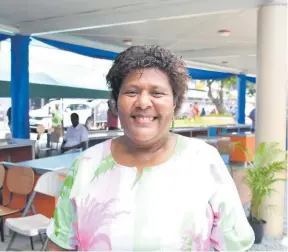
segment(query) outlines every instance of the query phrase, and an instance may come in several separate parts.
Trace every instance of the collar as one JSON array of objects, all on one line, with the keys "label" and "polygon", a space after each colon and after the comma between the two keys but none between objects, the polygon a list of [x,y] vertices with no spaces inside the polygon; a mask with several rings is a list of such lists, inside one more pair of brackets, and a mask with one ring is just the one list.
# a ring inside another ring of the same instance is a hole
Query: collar
[{"label": "collar", "polygon": [[75,128],[72,124],[72,128],[77,129],[79,129],[80,125],[79,123]]}]

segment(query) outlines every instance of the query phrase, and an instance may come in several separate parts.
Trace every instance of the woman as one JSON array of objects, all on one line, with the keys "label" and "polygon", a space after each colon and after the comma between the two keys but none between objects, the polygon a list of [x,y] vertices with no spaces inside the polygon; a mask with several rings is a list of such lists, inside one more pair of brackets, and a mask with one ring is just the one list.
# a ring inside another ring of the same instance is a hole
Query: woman
[{"label": "woman", "polygon": [[123,130],[124,136],[99,144],[85,151],[74,163],[65,181],[53,219],[47,231],[50,241],[49,250],[77,249],[83,251],[93,250],[134,251],[164,250],[207,251],[212,243],[216,249],[222,251],[229,250],[244,251],[253,244],[254,235],[247,221],[235,186],[217,150],[198,139],[188,138],[170,133],[169,129],[174,116],[180,108],[187,90],[188,76],[184,62],[170,52],[158,46],[134,46],[119,54],[107,76],[107,81],[111,89]]}]

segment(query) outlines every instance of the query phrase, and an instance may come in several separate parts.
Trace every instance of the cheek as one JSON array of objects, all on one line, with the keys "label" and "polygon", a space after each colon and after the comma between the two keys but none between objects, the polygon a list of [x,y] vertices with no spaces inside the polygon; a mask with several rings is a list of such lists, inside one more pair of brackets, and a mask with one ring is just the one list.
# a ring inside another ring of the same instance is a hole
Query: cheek
[{"label": "cheek", "polygon": [[160,103],[155,104],[155,108],[157,108],[157,110],[163,119],[171,121],[173,119],[174,113],[174,104],[172,99],[168,99]]},{"label": "cheek", "polygon": [[126,97],[120,97],[120,95],[117,102],[118,110],[118,114],[120,118],[122,114],[123,115],[130,114],[131,110],[132,103],[130,98]]}]

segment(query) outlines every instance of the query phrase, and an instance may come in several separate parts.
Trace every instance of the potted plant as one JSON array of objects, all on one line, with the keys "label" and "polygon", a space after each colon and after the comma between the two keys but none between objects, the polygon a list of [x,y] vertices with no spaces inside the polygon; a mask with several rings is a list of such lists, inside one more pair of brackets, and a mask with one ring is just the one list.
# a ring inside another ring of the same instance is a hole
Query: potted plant
[{"label": "potted plant", "polygon": [[255,244],[261,243],[264,233],[264,225],[266,222],[262,217],[261,209],[261,205],[265,197],[270,196],[274,191],[272,187],[275,182],[286,180],[278,177],[280,172],[284,172],[287,168],[286,156],[286,152],[280,148],[280,144],[275,142],[267,143],[266,142],[260,144],[256,151],[252,162],[249,162],[249,168],[247,169],[247,173],[244,179],[252,194],[250,213],[248,217],[248,220],[255,233]]}]

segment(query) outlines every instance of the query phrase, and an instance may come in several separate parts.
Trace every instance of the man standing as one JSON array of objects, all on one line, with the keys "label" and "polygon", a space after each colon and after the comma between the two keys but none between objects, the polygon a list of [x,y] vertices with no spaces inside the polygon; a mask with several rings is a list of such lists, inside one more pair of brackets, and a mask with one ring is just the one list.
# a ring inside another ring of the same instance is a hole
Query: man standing
[{"label": "man standing", "polygon": [[52,125],[54,128],[61,127],[62,125],[62,116],[61,112],[59,108],[59,104],[55,104],[55,110],[52,111]]},{"label": "man standing", "polygon": [[70,119],[71,117],[72,126],[68,128],[63,141],[61,148],[62,153],[66,152],[73,149],[82,149],[82,150],[86,149],[88,140],[89,140],[88,136],[88,132],[85,126],[79,124],[79,117],[77,113],[72,113]]}]

